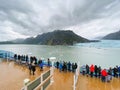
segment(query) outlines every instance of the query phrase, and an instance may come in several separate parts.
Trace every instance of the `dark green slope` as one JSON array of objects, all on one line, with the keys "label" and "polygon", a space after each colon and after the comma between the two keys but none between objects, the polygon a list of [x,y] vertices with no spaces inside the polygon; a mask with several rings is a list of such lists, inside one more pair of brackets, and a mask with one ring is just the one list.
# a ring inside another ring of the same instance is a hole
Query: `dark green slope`
[{"label": "dark green slope", "polygon": [[25,42],[23,43],[32,44],[34,43],[35,44],[50,45],[72,45],[76,43],[80,43],[89,42],[89,40],[77,35],[71,31],[69,30],[65,31],[61,30],[56,30],[56,31],[45,33],[41,35],[39,35],[35,38],[29,38],[23,41]]},{"label": "dark green slope", "polygon": [[103,39],[112,40],[120,40],[120,31],[117,32],[109,34],[104,37],[103,38]]},{"label": "dark green slope", "polygon": [[[46,33],[39,35],[38,36],[34,38],[35,37],[26,38],[28,39],[21,40],[17,39],[19,40],[10,41],[11,45],[13,41],[14,44],[34,44],[49,45],[72,45],[76,43],[81,43],[92,42],[90,41],[89,40],[77,35],[72,31],[68,30],[57,30],[55,31]],[[7,42],[3,42],[7,44],[8,43],[9,45],[9,41]]]}]

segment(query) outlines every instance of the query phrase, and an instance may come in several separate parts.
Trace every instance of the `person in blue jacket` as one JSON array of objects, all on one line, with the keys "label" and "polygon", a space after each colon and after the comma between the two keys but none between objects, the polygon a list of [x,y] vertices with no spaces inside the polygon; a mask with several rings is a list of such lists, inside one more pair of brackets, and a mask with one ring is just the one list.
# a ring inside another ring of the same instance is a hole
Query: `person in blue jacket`
[{"label": "person in blue jacket", "polygon": [[119,77],[120,79],[120,65],[118,68]]},{"label": "person in blue jacket", "polygon": [[61,61],[60,60],[59,67],[60,73],[62,70],[63,66]]},{"label": "person in blue jacket", "polygon": [[43,63],[41,59],[41,62],[39,64],[40,70],[43,71]]}]

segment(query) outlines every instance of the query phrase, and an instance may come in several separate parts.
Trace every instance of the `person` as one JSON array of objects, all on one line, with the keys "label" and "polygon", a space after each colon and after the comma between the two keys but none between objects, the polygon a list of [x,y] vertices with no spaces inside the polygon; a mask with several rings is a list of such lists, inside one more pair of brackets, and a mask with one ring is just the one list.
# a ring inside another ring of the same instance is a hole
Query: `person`
[{"label": "person", "polygon": [[94,66],[93,63],[90,67],[90,76],[93,77],[94,70]]},{"label": "person", "polygon": [[82,75],[85,75],[86,71],[86,66],[84,65],[81,67],[82,71]]},{"label": "person", "polygon": [[59,62],[57,60],[56,64],[58,70],[59,67]]},{"label": "person", "polygon": [[103,69],[101,72],[102,77],[101,78],[102,82],[105,82],[106,80],[106,76],[108,75],[106,69]]},{"label": "person", "polygon": [[67,65],[68,65],[68,71],[71,71],[71,65],[70,60]]},{"label": "person", "polygon": [[67,72],[67,62],[64,62],[64,71]]},{"label": "person", "polygon": [[106,77],[106,81],[109,82],[112,80],[112,76],[108,73],[108,75]]},{"label": "person", "polygon": [[111,66],[108,70],[108,74],[112,76],[112,69]]},{"label": "person", "polygon": [[30,63],[34,62],[33,61],[33,57],[31,55],[30,59]]},{"label": "person", "polygon": [[34,56],[35,65],[37,65],[37,58]]},{"label": "person", "polygon": [[120,77],[120,67],[119,65],[118,69],[119,79]]},{"label": "person", "polygon": [[38,65],[39,65],[43,62],[42,61],[40,58],[38,61]]},{"label": "person", "polygon": [[117,75],[118,71],[117,67],[114,67],[113,69],[114,77],[118,77],[118,73]]},{"label": "person", "polygon": [[20,64],[20,59],[21,59],[20,55],[18,55],[18,64]]},{"label": "person", "polygon": [[61,73],[63,66],[63,65],[61,61],[60,61],[59,66],[59,70]]},{"label": "person", "polygon": [[89,73],[89,67],[86,63],[86,74],[88,77]]},{"label": "person", "polygon": [[98,72],[98,68],[96,64],[95,66],[95,77],[97,77]]},{"label": "person", "polygon": [[75,65],[76,64],[72,63],[72,72],[75,72]]},{"label": "person", "polygon": [[106,78],[106,81],[109,82],[110,82],[111,79],[112,81],[112,70],[111,66],[108,70],[108,74]]},{"label": "person", "polygon": [[42,59],[39,64],[40,70],[43,71],[43,64]]},{"label": "person", "polygon": [[32,62],[32,67],[31,68],[34,76],[36,70],[35,63],[35,61]]},{"label": "person", "polygon": [[75,70],[76,70],[78,66],[76,62],[75,65]]},{"label": "person", "polygon": [[48,67],[50,67],[50,59],[48,57]]},{"label": "person", "polygon": [[98,69],[98,76],[100,79],[101,75],[101,66],[99,66]]},{"label": "person", "polygon": [[17,54],[14,54],[14,58],[16,62],[17,59]]},{"label": "person", "polygon": [[66,68],[64,60],[63,62],[63,66],[62,71],[65,71],[65,66]]},{"label": "person", "polygon": [[28,56],[27,54],[25,58],[26,62],[27,64],[28,62]]},{"label": "person", "polygon": [[31,75],[32,67],[31,63],[29,62],[28,66],[29,70],[29,74]]}]

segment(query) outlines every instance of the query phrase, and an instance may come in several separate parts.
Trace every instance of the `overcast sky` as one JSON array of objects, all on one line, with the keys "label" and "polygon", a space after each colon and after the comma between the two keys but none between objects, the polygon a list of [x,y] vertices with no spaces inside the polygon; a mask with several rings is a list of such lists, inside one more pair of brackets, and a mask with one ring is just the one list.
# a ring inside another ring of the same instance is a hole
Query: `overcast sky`
[{"label": "overcast sky", "polygon": [[73,30],[76,34],[80,35],[89,39],[92,39],[96,37],[100,37],[112,32],[114,32],[120,30],[120,0],[0,0],[0,41],[10,40],[18,38],[25,38],[30,36],[34,36],[38,34],[42,34],[42,33],[51,31],[59,29],[66,29]]}]

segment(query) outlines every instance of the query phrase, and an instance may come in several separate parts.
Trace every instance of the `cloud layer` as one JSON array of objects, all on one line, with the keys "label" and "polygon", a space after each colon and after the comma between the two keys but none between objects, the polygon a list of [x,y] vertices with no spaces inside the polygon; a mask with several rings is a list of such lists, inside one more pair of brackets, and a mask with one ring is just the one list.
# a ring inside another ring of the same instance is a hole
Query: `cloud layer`
[{"label": "cloud layer", "polygon": [[30,36],[34,36],[40,33],[42,33],[52,31],[56,29],[70,29],[74,31],[76,33],[90,39],[97,37],[103,36],[111,32],[114,32],[120,29],[119,20],[120,22],[120,10],[119,12],[120,5],[120,1],[118,0],[70,0],[10,0],[4,1],[6,0],[0,0],[0,41],[11,40],[17,38],[25,38]]}]

